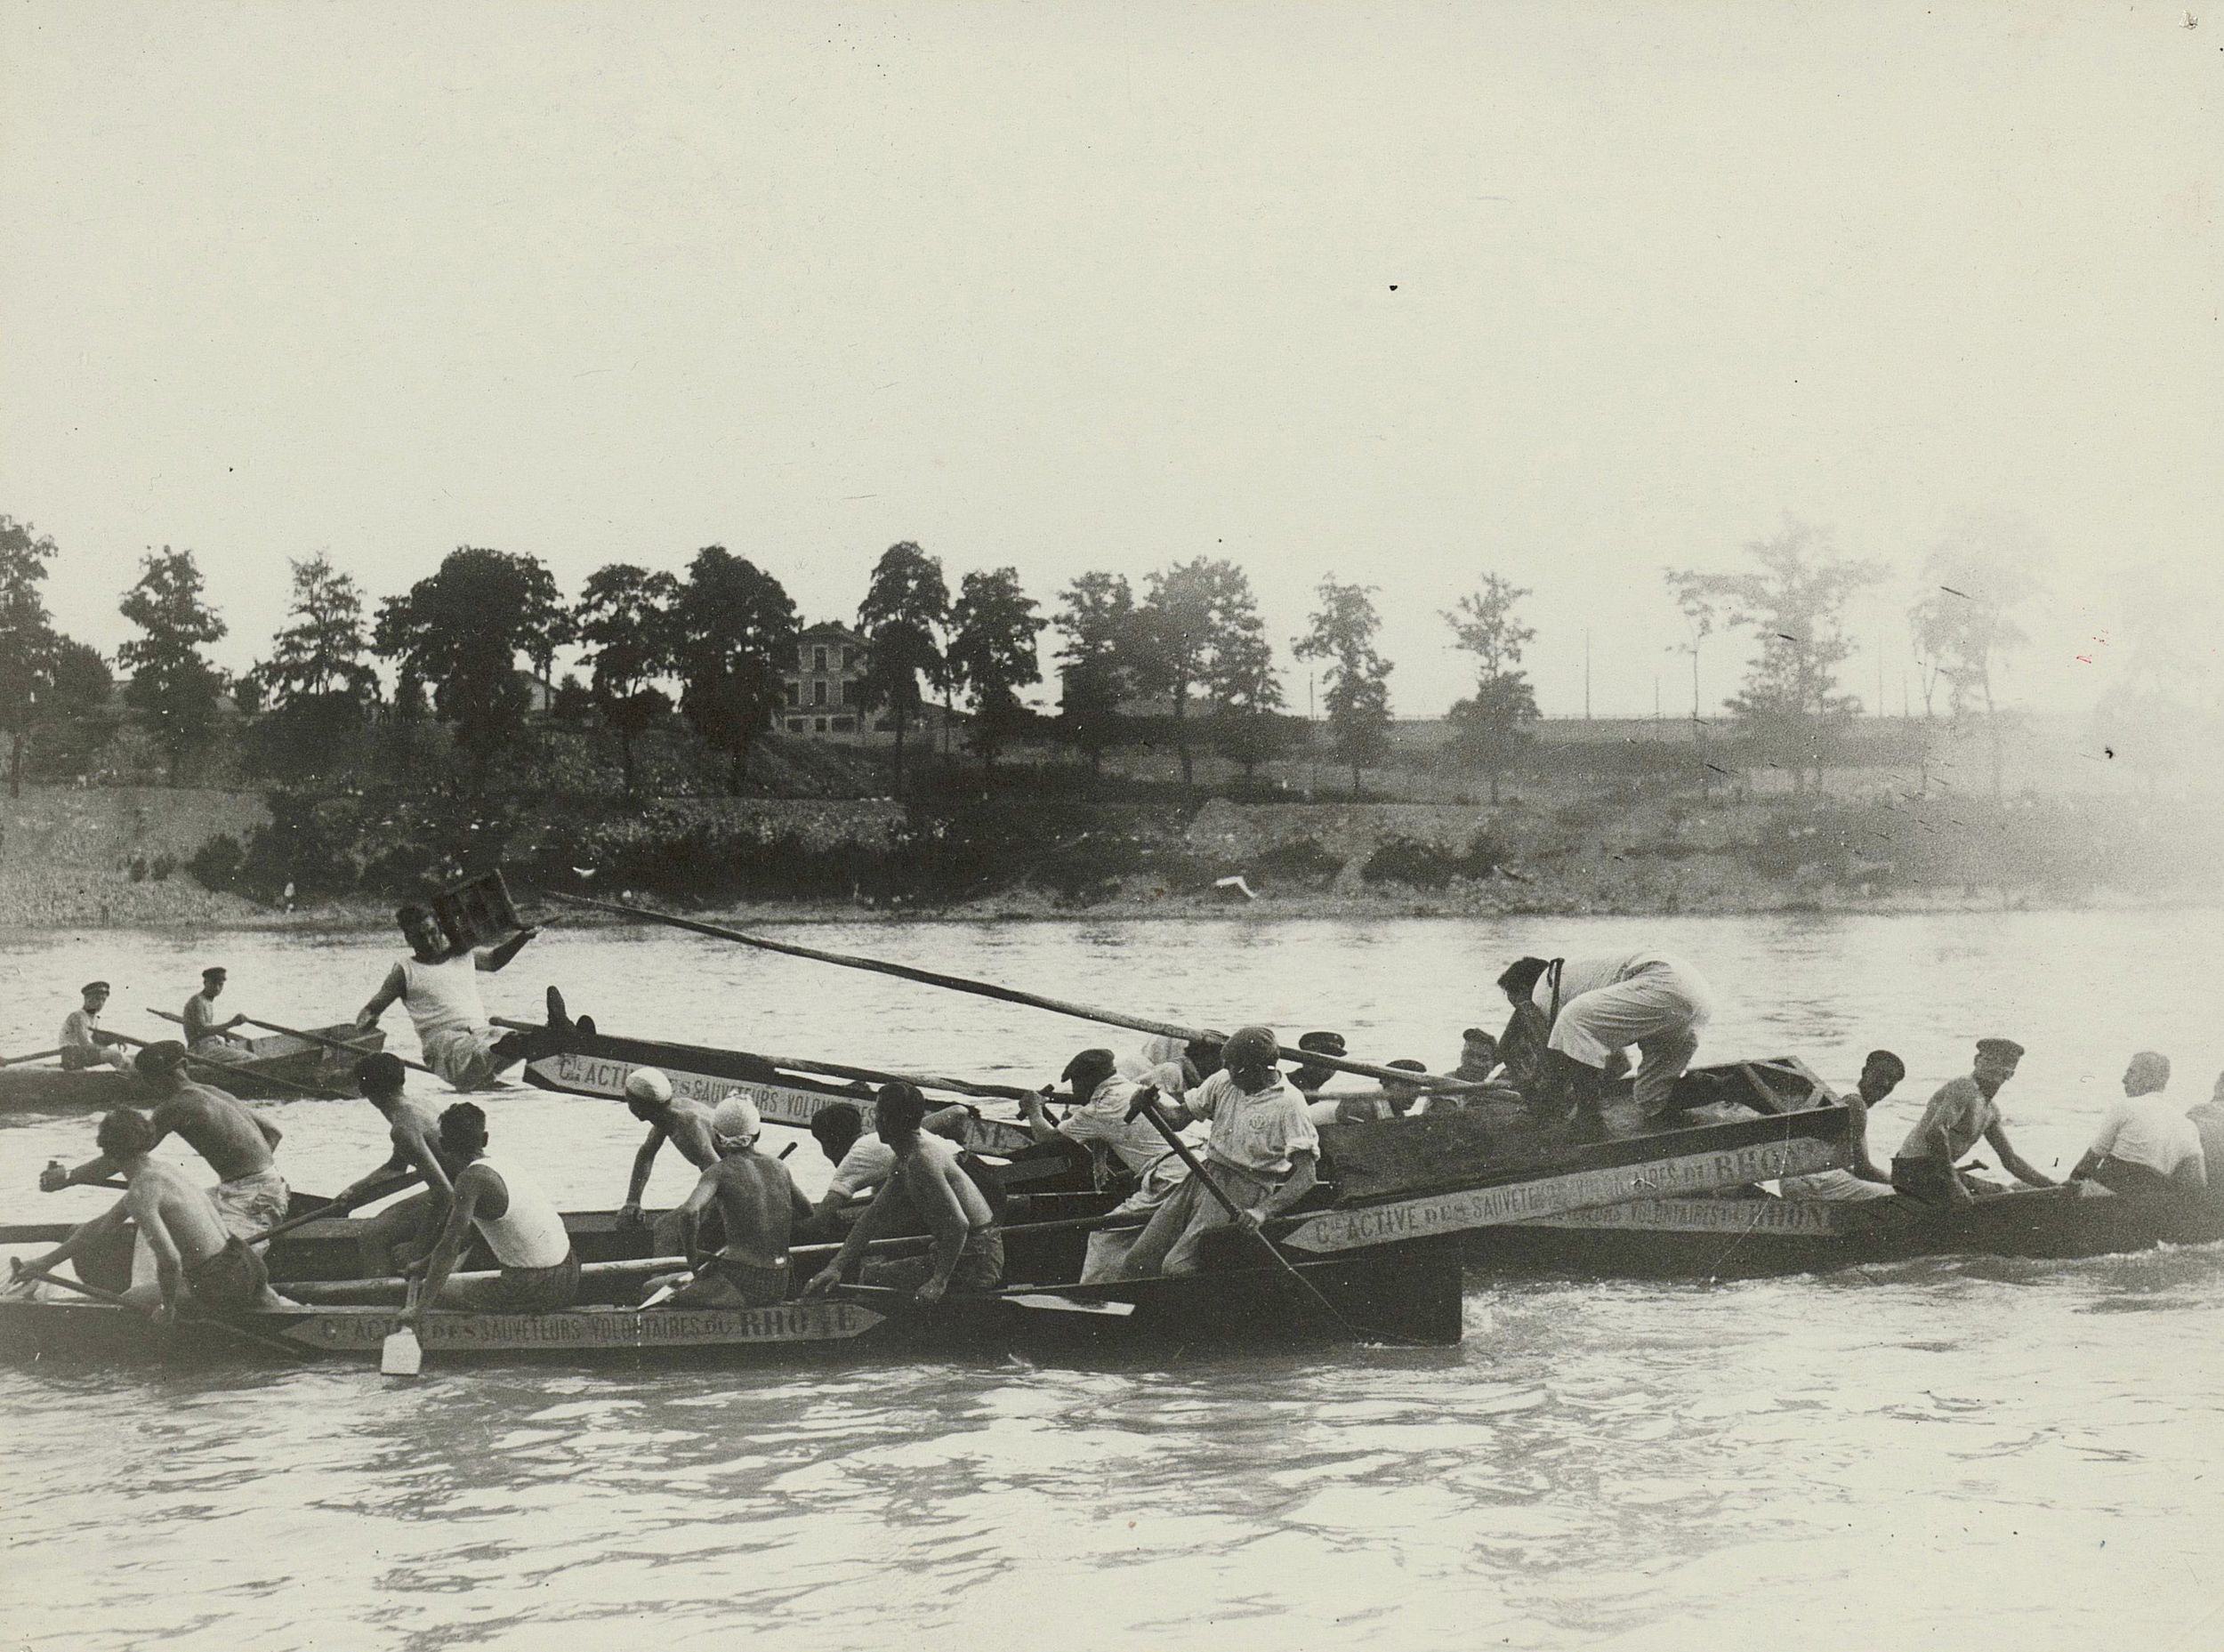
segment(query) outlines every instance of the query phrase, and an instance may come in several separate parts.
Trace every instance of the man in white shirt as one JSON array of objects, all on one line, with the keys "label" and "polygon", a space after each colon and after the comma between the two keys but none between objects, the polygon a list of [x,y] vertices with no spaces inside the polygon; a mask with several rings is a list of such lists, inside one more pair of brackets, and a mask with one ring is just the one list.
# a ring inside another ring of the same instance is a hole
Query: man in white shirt
[{"label": "man in white shirt", "polygon": [[[798,1231],[813,1242],[838,1237],[842,1231],[838,1214],[856,1200],[876,1190],[888,1181],[897,1164],[897,1153],[874,1131],[865,1129],[861,1109],[848,1101],[836,1101],[819,1108],[812,1116],[809,1128],[825,1156],[835,1166],[831,1181]],[[922,1126],[926,1132],[956,1141],[962,1138],[968,1116],[963,1104],[954,1104],[926,1114]]]},{"label": "man in white shirt", "polygon": [[[413,1018],[426,1065],[459,1092],[489,1087],[502,1069],[525,1057],[528,1036],[499,1033],[492,1025],[479,995],[475,974],[500,971],[538,931],[528,927],[496,946],[486,949],[453,948],[431,908],[413,902],[398,909],[396,921],[412,948],[411,955],[398,961],[355,1019],[359,1029],[375,1025],[388,1007],[400,1001]],[[551,1021],[557,1019],[556,1005],[552,1003]]]},{"label": "man in white shirt", "polygon": [[[1066,1118],[1053,1125],[1046,1116],[1043,1096],[1031,1094],[1020,1101],[1026,1121],[1036,1141],[1050,1142],[1062,1138],[1093,1147],[1102,1146],[1137,1182],[1137,1190],[1108,1213],[1116,1218],[1151,1216],[1189,1177],[1188,1168],[1148,1121],[1128,1116],[1138,1084],[1118,1075],[1114,1052],[1100,1048],[1082,1051],[1068,1065],[1060,1077],[1068,1084],[1072,1108]],[[1091,1285],[1116,1278],[1138,1236],[1139,1224],[1096,1230],[1090,1235],[1080,1283]]]},{"label": "man in white shirt", "polygon": [[86,983],[81,989],[81,1007],[66,1016],[59,1038],[61,1068],[69,1071],[105,1067],[118,1071],[132,1071],[133,1052],[99,1027],[99,1018],[110,995],[109,984],[102,979]]},{"label": "man in white shirt", "polygon": [[1605,1082],[1624,1050],[1635,1046],[1642,1057],[1633,1084],[1640,1115],[1654,1119],[1672,1111],[1672,1091],[1696,1052],[1699,1031],[1712,1015],[1712,987],[1689,963],[1655,949],[1549,961],[1525,956],[1502,974],[1497,983],[1516,1009],[1528,1003],[1543,1011],[1549,1024],[1547,1080],[1575,1102],[1580,1120],[1595,1129],[1604,1125],[1600,1102]]},{"label": "man in white shirt", "polygon": [[2072,1183],[2089,1181],[2119,1194],[2202,1190],[2208,1184],[2199,1127],[2164,1096],[2171,1070],[2167,1058],[2152,1051],[2136,1053],[2123,1077],[2124,1099],[2112,1106],[2091,1145],[2067,1179]]}]

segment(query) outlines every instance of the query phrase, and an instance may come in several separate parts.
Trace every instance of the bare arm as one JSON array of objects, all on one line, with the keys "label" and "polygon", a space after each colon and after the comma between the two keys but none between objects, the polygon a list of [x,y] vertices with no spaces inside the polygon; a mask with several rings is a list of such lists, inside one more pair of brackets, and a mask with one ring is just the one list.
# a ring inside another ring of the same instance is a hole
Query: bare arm
[{"label": "bare arm", "polygon": [[622,1218],[627,1212],[638,1217],[646,1186],[657,1156],[668,1136],[667,1128],[661,1123],[651,1125],[648,1135],[635,1156],[626,1194],[621,1212]]},{"label": "bare arm", "polygon": [[[117,1165],[105,1155],[100,1155],[56,1176],[51,1168],[42,1173],[39,1184],[43,1191],[55,1191],[74,1185],[96,1185],[117,1174]],[[153,1145],[157,1145],[173,1132],[176,1126],[176,1110],[173,1102],[165,1100],[150,1115],[155,1132]]]},{"label": "bare arm", "polygon": [[922,1301],[933,1301],[942,1297],[959,1263],[971,1231],[971,1223],[947,1178],[966,1174],[958,1164],[928,1166],[914,1159],[905,1180],[913,1187],[914,1202],[936,1241],[936,1267],[933,1275],[918,1292]]},{"label": "bare arm", "polygon": [[471,1233],[471,1214],[487,1186],[488,1175],[475,1165],[468,1168],[455,1180],[447,1220],[433,1250],[422,1264],[423,1283],[415,1310],[405,1311],[404,1319],[411,1319],[437,1300]]},{"label": "bare arm", "polygon": [[963,1103],[959,1103],[928,1113],[922,1121],[923,1130],[963,1144],[966,1125],[979,1116],[977,1110]]},{"label": "bare arm", "polygon": [[526,928],[496,946],[475,954],[475,966],[479,971],[490,972],[501,970],[537,934],[537,928]]},{"label": "bare arm", "polygon": [[1317,1155],[1310,1150],[1298,1150],[1291,1153],[1292,1171],[1265,1202],[1261,1211],[1261,1220],[1281,1213],[1304,1197],[1316,1184],[1317,1178]]},{"label": "bare arm", "polygon": [[274,1149],[278,1146],[283,1138],[283,1131],[259,1111],[249,1110],[249,1116],[263,1137],[268,1146]]},{"label": "bare arm", "polygon": [[376,1023],[386,1009],[403,998],[406,987],[406,979],[401,963],[397,962],[391,968],[378,989],[358,1013],[355,1023],[358,1027],[366,1027]]},{"label": "bare arm", "polygon": [[2011,1146],[2001,1123],[1996,1120],[1986,1131],[1986,1139],[2000,1157],[2002,1166],[2020,1181],[2032,1187],[2049,1187],[2056,1185],[2052,1179],[2028,1164]]},{"label": "bare arm", "polygon": [[1868,1106],[1857,1092],[1849,1099],[1849,1108],[1855,1113],[1854,1151],[1851,1173],[1860,1180],[1890,1185],[1890,1176],[1880,1170],[1872,1158],[1868,1144]]},{"label": "bare arm", "polygon": [[696,1184],[676,1212],[680,1223],[683,1253],[692,1261],[698,1255],[697,1233],[701,1216],[715,1198],[717,1189],[717,1164],[701,1173]]},{"label": "bare arm", "polygon": [[1020,1100],[1025,1122],[1033,1139],[1039,1143],[1050,1143],[1060,1140],[1060,1132],[1047,1117],[1044,1108],[1045,1096],[1031,1092]]},{"label": "bare arm", "polygon": [[137,1212],[140,1236],[149,1244],[156,1260],[160,1293],[160,1302],[156,1317],[165,1321],[175,1316],[184,1283],[182,1259],[161,1214],[158,1197],[150,1197],[143,1201],[144,1208]]},{"label": "bare arm", "polygon": [[126,1196],[101,1214],[77,1226],[59,1245],[48,1253],[28,1262],[14,1264],[21,1271],[49,1271],[75,1256],[92,1240],[114,1232],[127,1220],[129,1201]]},{"label": "bare arm", "polygon": [[805,1294],[818,1293],[839,1283],[842,1273],[856,1262],[871,1239],[893,1221],[892,1213],[898,1204],[898,1180],[892,1177],[882,1189],[846,1237],[833,1260],[806,1285]]}]

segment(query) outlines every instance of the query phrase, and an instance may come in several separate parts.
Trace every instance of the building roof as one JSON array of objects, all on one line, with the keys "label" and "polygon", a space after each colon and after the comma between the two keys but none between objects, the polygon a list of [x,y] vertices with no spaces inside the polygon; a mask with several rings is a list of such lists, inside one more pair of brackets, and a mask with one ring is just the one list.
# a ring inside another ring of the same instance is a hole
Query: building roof
[{"label": "building roof", "polygon": [[863,645],[868,641],[862,633],[838,622],[826,621],[810,625],[799,632],[799,641],[823,637]]}]

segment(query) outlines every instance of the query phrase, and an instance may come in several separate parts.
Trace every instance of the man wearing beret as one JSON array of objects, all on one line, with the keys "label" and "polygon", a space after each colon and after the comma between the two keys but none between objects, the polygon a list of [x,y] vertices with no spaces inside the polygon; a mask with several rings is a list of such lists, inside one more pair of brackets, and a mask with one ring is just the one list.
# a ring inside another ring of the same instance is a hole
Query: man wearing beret
[{"label": "man wearing beret", "polygon": [[1978,1040],[1973,1071],[1938,1088],[1893,1160],[1891,1181],[1896,1191],[1920,1201],[1959,1206],[1972,1203],[1973,1195],[1954,1164],[1982,1138],[1998,1156],[2002,1167],[2028,1186],[2043,1187],[2057,1185],[2023,1159],[2010,1145],[1994,1098],[2013,1075],[2025,1052],[2019,1043],[2000,1037]]},{"label": "man wearing beret", "polygon": [[[1197,1272],[1205,1234],[1237,1223],[1253,1232],[1302,1197],[1315,1185],[1320,1141],[1302,1094],[1288,1084],[1277,1068],[1278,1044],[1269,1028],[1252,1025],[1230,1036],[1221,1054],[1224,1068],[1207,1078],[1182,1101],[1160,1109],[1175,1130],[1200,1119],[1212,1124],[1204,1169],[1240,1213],[1232,1220],[1196,1176],[1182,1183],[1156,1210],[1124,1260],[1123,1278]],[[1156,1100],[1155,1091],[1139,1091],[1135,1108]]]}]

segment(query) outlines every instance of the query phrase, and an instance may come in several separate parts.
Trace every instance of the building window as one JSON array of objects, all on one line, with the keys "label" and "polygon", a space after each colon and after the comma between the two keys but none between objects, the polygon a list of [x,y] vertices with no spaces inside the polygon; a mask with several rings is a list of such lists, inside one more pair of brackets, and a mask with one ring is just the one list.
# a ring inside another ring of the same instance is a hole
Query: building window
[{"label": "building window", "polygon": [[833,732],[846,734],[855,733],[856,729],[856,721],[853,717],[844,716],[838,716],[832,719]]},{"label": "building window", "polygon": [[786,721],[786,726],[788,732],[794,734],[803,734],[806,730],[806,720],[799,718],[791,718]]},{"label": "building window", "polygon": [[825,679],[816,679],[812,684],[812,704],[814,707],[824,707],[827,703],[827,684]]},{"label": "building window", "polygon": [[801,689],[799,681],[790,680],[785,684],[786,689],[786,704],[791,707],[800,706],[801,702]]},{"label": "building window", "polygon": [[847,645],[842,645],[837,651],[841,670],[846,673],[850,669],[851,662],[851,649]]},{"label": "building window", "polygon": [[827,668],[827,649],[823,646],[816,646],[812,651],[812,663],[811,669],[817,672],[825,672]]},{"label": "building window", "polygon": [[845,680],[839,684],[837,704],[846,707],[850,706],[856,704],[853,695],[854,683]]},{"label": "building window", "polygon": [[816,732],[822,734],[829,731],[828,719],[819,717],[816,721]]}]

